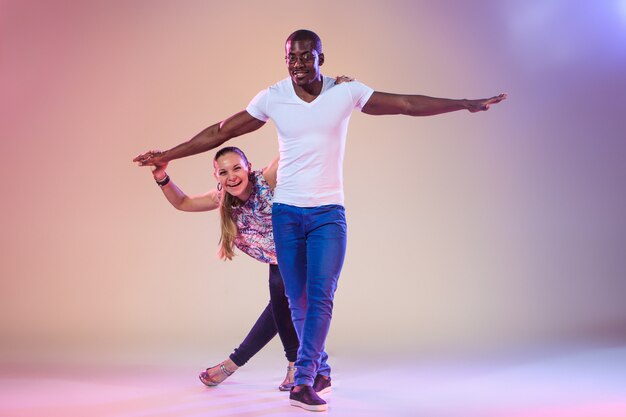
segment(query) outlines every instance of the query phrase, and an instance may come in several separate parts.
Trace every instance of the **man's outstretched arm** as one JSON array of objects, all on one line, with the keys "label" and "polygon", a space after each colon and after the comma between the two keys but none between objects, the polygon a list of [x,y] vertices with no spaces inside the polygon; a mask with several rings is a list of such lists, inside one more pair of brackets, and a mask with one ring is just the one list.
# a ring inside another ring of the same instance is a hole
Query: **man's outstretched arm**
[{"label": "man's outstretched arm", "polygon": [[489,106],[507,98],[506,94],[502,94],[486,99],[469,100],[467,99],[455,99],[437,98],[420,95],[410,95],[394,94],[375,91],[362,109],[364,113],[372,115],[389,115],[398,114],[414,116],[428,116],[461,110],[467,110],[471,112],[475,112],[488,110]]},{"label": "man's outstretched arm", "polygon": [[255,131],[266,123],[253,117],[248,112],[244,110],[228,118],[205,129],[186,142],[184,142],[166,151],[149,151],[139,155],[132,160],[137,163],[141,166],[150,165],[155,165],[155,162],[165,162],[204,152],[215,148],[232,138]]}]

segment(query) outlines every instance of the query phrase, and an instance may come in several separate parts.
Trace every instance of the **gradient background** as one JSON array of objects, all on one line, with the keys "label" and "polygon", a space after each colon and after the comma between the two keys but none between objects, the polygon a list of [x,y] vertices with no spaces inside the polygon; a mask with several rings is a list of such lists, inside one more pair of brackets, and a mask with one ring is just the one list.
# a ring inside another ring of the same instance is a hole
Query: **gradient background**
[{"label": "gradient background", "polygon": [[[324,41],[325,75],[348,74],[378,90],[458,98],[480,98],[507,91],[510,99],[479,115],[461,112],[427,118],[352,116],[345,163],[346,204],[349,224],[348,253],[338,291],[328,348],[331,353],[485,354],[559,346],[623,344],[626,340],[626,163],[626,1],[341,1],[294,2],[214,1],[1,1],[0,6],[0,120],[2,199],[0,222],[0,354],[7,360],[206,357],[211,352],[224,356],[243,336],[267,302],[267,268],[242,254],[228,264],[217,260],[218,213],[190,214],[176,211],[165,201],[147,168],[136,168],[130,160],[143,150],[175,146],[207,126],[243,109],[257,92],[285,76],[283,41],[294,29],[310,28]],[[173,162],[167,172],[189,195],[212,189],[211,153]],[[260,131],[229,142],[244,149],[257,169],[277,154],[276,133],[271,123]]]}]

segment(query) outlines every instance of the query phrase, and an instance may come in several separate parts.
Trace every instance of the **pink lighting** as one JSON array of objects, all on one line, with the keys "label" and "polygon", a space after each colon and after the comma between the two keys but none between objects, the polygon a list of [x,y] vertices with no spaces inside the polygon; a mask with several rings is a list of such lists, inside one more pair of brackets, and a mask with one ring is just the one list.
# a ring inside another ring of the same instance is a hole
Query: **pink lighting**
[{"label": "pink lighting", "polygon": [[[227,264],[215,258],[219,233],[217,213],[180,214],[165,203],[148,170],[136,167],[129,161],[142,150],[171,147],[222,118],[243,109],[257,92],[286,76],[283,39],[299,26],[314,29],[324,40],[324,75],[349,75],[379,90],[459,98],[507,92],[510,98],[482,115],[459,113],[426,118],[352,116],[346,148],[345,179],[348,249],[327,347],[337,360],[330,412],[336,416],[626,417],[626,278],[626,119],[626,0],[598,1],[538,0],[503,1],[321,0],[306,7],[285,1],[62,1],[4,0],[0,2],[0,125],[2,197],[0,224],[0,415],[13,417],[268,416],[294,413],[275,387],[284,375],[283,356],[277,343],[216,391],[200,386],[196,374],[229,353],[267,301],[267,269],[240,255]],[[212,153],[170,163],[168,174],[189,193],[202,194],[216,186],[210,170]],[[278,152],[273,125],[231,142],[245,150],[255,170],[264,167]]]}]

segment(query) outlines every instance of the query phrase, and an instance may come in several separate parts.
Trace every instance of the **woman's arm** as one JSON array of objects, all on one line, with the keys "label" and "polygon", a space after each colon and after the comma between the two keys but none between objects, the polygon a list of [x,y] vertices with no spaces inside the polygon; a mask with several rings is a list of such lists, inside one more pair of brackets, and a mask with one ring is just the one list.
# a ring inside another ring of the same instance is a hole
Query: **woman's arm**
[{"label": "woman's arm", "polygon": [[277,155],[262,171],[263,176],[268,183],[272,191],[276,187],[277,177],[277,171],[279,163],[279,155]]},{"label": "woman's arm", "polygon": [[215,189],[201,195],[195,196],[188,196],[175,184],[171,180],[167,180],[168,176],[165,170],[167,167],[167,163],[156,165],[152,172],[154,179],[159,183],[168,182],[160,187],[164,195],[170,203],[177,209],[183,211],[194,212],[209,211],[219,208],[219,192]]}]

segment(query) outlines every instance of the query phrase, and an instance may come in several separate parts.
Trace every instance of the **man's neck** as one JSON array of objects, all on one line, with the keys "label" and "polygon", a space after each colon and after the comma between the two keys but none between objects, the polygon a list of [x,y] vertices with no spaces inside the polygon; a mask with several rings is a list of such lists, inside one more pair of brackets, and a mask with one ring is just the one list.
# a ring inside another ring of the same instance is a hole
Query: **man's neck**
[{"label": "man's neck", "polygon": [[302,86],[300,86],[292,82],[294,90],[297,96],[306,102],[310,102],[314,100],[319,96],[322,90],[323,86],[323,76],[320,74],[319,78],[309,84]]}]

